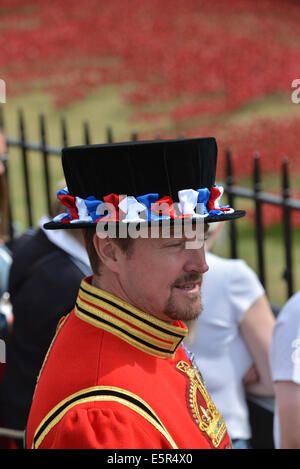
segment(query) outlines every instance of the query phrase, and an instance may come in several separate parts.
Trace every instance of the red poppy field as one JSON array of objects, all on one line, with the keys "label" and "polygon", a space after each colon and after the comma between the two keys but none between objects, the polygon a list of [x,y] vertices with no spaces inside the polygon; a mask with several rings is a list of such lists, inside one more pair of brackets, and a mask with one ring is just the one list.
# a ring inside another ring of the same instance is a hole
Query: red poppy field
[{"label": "red poppy field", "polygon": [[[300,76],[300,3],[294,0],[236,0],[211,2],[207,0],[149,0],[143,2],[139,0],[89,0],[82,2],[71,0],[46,2],[42,0],[0,0],[0,17],[1,77],[6,83],[8,97],[21,96],[37,87],[50,96],[58,111],[86,98],[92,91],[109,84],[127,87],[121,96],[130,111],[130,125],[144,121],[159,128],[166,119],[172,124],[162,137],[173,137],[181,133],[187,136],[216,135],[220,151],[220,172],[222,168],[224,150],[229,146],[233,152],[236,177],[250,176],[252,169],[252,154],[256,151],[260,152],[263,173],[277,173],[283,157],[288,156],[292,175],[300,173],[299,141],[300,121],[300,104],[291,102],[292,91],[298,98],[297,89],[292,89],[292,82]],[[138,137],[154,137],[146,132]]]}]

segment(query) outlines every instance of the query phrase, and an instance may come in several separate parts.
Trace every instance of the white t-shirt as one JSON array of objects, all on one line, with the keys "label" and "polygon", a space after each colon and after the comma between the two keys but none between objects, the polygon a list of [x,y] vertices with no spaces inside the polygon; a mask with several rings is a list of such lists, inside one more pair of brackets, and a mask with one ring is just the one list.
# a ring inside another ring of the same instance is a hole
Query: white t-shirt
[{"label": "white t-shirt", "polygon": [[248,411],[242,379],[253,363],[252,357],[239,331],[239,326],[245,313],[258,298],[263,294],[264,290],[255,273],[243,260],[234,260],[221,258],[207,251],[206,256],[209,271],[203,276],[202,295],[203,310],[197,321],[196,330],[193,341],[189,346],[190,350],[194,353],[197,364],[204,378],[208,390],[213,400],[224,419],[231,439],[251,439],[251,430],[248,417]]},{"label": "white t-shirt", "polygon": [[[277,317],[275,326],[273,330],[272,340],[270,348],[270,362],[272,377],[273,381],[291,381],[300,385],[300,291],[292,296],[282,309]],[[277,407],[275,404],[274,423],[274,439],[275,447],[279,449],[280,443],[280,437],[278,413]]]}]

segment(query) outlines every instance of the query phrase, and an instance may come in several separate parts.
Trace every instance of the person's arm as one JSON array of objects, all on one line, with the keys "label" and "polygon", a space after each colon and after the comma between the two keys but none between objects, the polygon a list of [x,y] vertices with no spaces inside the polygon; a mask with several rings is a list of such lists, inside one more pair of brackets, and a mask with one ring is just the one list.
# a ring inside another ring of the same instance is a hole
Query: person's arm
[{"label": "person's arm", "polygon": [[278,381],[274,383],[275,391],[275,395],[277,404],[280,430],[280,449],[300,449],[300,385],[291,381]]},{"label": "person's arm", "polygon": [[[158,425],[153,424],[147,413],[140,414],[131,408],[114,401],[99,401],[95,400],[94,402],[80,404],[75,406],[65,413],[61,419],[59,413],[57,414],[56,423],[50,422],[49,427],[44,428],[44,430],[36,433],[40,437],[36,438],[34,447],[37,449],[165,449],[172,449],[173,447],[169,440],[165,436],[165,431]],[[32,448],[31,435],[27,440],[27,447]]]},{"label": "person's arm", "polygon": [[274,392],[269,362],[269,349],[271,341],[273,328],[275,324],[275,318],[265,295],[265,293],[258,298],[246,312],[244,315],[240,325],[240,331],[252,355],[256,372],[257,379],[254,383],[252,379],[249,384],[246,384],[246,390],[250,393],[267,396],[272,396]]}]

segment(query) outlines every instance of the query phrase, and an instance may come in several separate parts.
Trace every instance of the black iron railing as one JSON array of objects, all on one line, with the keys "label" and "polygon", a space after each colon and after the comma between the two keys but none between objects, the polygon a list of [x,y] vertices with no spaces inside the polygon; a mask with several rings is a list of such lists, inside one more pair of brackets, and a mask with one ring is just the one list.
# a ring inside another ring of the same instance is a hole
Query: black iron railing
[{"label": "black iron railing", "polygon": [[[235,186],[232,168],[232,158],[229,150],[226,155],[227,165],[227,172],[226,183],[224,186],[224,190],[228,195],[229,204],[234,207],[236,197],[253,200],[255,204],[255,225],[256,243],[258,266],[258,272],[260,280],[265,287],[266,283],[265,255],[264,242],[264,227],[262,213],[262,205],[265,204],[281,207],[282,211],[283,239],[283,243],[285,254],[285,264],[283,272],[283,277],[286,281],[288,299],[294,292],[294,284],[292,232],[292,219],[291,214],[293,210],[300,211],[300,200],[291,198],[290,193],[288,166],[288,159],[284,158],[280,169],[282,182],[281,195],[277,195],[262,191],[261,179],[260,160],[257,152],[253,156],[253,189],[237,186]],[[237,258],[238,254],[237,229],[236,224],[231,222],[230,225],[230,252],[232,258]]]}]

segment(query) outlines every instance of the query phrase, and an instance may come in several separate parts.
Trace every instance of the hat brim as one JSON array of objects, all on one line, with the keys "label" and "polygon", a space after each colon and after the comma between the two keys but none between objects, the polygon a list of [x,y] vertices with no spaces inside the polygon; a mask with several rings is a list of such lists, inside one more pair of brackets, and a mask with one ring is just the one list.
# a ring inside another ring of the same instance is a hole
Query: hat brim
[{"label": "hat brim", "polygon": [[[49,230],[66,229],[79,229],[96,228],[98,223],[83,222],[73,223],[61,223],[50,221],[43,225],[44,228]],[[204,223],[213,223],[238,219],[243,217],[247,214],[245,210],[237,210],[231,213],[222,215],[210,216],[203,218]],[[183,219],[182,219],[171,219],[167,221],[172,225],[183,222]],[[193,218],[195,219],[184,219],[186,223],[187,220],[195,224],[196,220],[197,219]],[[163,225],[163,220],[158,222],[154,222],[155,225]],[[117,223],[115,222],[106,222],[109,223]],[[138,224],[138,221],[133,223]],[[143,223],[143,226],[146,226],[146,224]],[[150,226],[150,223],[147,224]],[[119,223],[116,224],[119,225]]]}]

